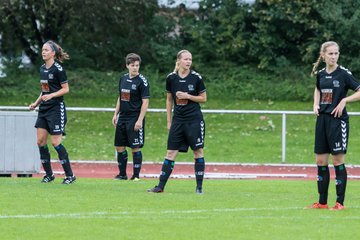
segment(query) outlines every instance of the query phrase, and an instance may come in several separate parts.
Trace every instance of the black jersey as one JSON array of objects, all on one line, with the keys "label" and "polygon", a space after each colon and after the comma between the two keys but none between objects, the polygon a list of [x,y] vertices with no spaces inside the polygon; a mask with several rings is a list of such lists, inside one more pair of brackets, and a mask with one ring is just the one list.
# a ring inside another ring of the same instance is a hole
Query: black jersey
[{"label": "black jersey", "polygon": [[150,98],[149,86],[149,82],[147,80],[144,76],[140,74],[136,77],[130,78],[129,74],[127,73],[120,78],[119,83],[120,107],[119,122],[129,121],[130,120],[138,117],[141,111],[142,99]]},{"label": "black jersey", "polygon": [[181,100],[176,97],[176,92],[179,91],[186,92],[191,95],[197,96],[201,93],[206,91],[206,89],[203,81],[201,75],[196,72],[192,70],[185,78],[181,78],[176,72],[173,72],[168,75],[166,79],[166,91],[172,95],[174,102],[173,120],[176,121],[186,122],[195,121],[203,118],[200,106],[200,104],[186,99]]},{"label": "black jersey", "polygon": [[[50,94],[56,92],[62,88],[61,85],[68,82],[67,76],[65,71],[61,65],[57,62],[53,62],[55,63],[48,69],[46,68],[44,63],[40,68],[40,80],[42,95]],[[58,104],[64,100],[63,96],[53,98],[47,101],[42,101],[39,107],[40,109],[41,110],[45,110],[53,106]]]},{"label": "black jersey", "polygon": [[[324,69],[320,70],[317,75],[317,79],[316,86],[320,93],[320,108],[319,113],[330,114],[343,98],[345,98],[349,89],[356,91],[360,88],[359,84],[355,78],[349,70],[339,65],[336,70],[329,74]],[[341,117],[343,120],[348,118],[347,112],[345,107]]]}]

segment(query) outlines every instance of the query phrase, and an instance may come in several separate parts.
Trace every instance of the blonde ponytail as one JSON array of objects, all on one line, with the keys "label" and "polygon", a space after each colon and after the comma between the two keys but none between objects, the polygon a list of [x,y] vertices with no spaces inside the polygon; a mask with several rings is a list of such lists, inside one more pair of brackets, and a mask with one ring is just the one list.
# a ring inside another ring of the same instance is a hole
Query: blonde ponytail
[{"label": "blonde ponytail", "polygon": [[178,72],[179,68],[179,61],[177,60],[175,64],[174,72]]},{"label": "blonde ponytail", "polygon": [[312,77],[317,74],[317,69],[321,61],[322,57],[321,55],[320,55],[315,63],[313,63],[313,66],[311,74]]}]

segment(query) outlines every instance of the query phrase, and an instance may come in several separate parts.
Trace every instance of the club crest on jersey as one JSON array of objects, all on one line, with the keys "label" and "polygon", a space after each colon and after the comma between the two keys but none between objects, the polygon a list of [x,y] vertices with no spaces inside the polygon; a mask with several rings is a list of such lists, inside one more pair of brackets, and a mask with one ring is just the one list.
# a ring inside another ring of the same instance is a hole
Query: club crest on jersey
[{"label": "club crest on jersey", "polygon": [[132,84],[131,88],[132,90],[136,90],[136,84]]},{"label": "club crest on jersey", "polygon": [[339,86],[340,88],[340,82],[337,80],[333,80],[333,86],[338,88]]},{"label": "club crest on jersey", "polygon": [[190,84],[188,86],[188,90],[190,91],[194,91],[194,85]]},{"label": "club crest on jersey", "polygon": [[52,73],[49,73],[48,76],[49,79],[53,79],[54,77]]}]

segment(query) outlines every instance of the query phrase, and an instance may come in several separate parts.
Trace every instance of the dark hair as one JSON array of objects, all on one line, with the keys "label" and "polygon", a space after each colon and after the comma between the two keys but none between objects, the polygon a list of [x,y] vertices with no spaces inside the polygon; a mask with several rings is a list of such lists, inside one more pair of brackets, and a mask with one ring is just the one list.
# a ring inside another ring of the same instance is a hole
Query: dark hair
[{"label": "dark hair", "polygon": [[50,48],[55,52],[55,59],[59,61],[59,62],[63,62],[63,60],[67,60],[71,58],[70,57],[69,54],[64,51],[60,45],[51,40],[48,41],[44,43],[47,44],[51,47]]},{"label": "dark hair", "polygon": [[135,62],[135,61],[139,61],[140,64],[141,62],[141,57],[137,54],[133,53],[129,53],[126,57],[125,59],[126,65],[128,65]]}]

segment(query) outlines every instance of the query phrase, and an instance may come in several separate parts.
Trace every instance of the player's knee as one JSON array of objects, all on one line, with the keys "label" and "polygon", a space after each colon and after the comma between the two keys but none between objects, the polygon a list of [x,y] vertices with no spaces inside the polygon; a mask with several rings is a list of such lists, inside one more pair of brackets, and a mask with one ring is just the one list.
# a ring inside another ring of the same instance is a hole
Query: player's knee
[{"label": "player's knee", "polygon": [[168,150],[165,158],[170,160],[174,160],[177,154],[177,150]]},{"label": "player's knee", "polygon": [[201,149],[197,149],[193,151],[194,154],[194,158],[202,158],[203,156],[203,148],[199,148]]},{"label": "player's knee", "polygon": [[126,149],[126,147],[122,146],[115,146],[117,152],[124,152]]},{"label": "player's knee", "polygon": [[37,143],[38,147],[40,147],[46,145],[47,141],[46,143],[46,139],[37,139]]},{"label": "player's knee", "polygon": [[338,166],[342,164],[344,164],[344,155],[342,154],[338,154],[340,155],[335,155],[333,158],[333,164],[334,166]]},{"label": "player's knee", "polygon": [[51,143],[54,148],[57,146],[59,146],[61,143],[61,139],[62,141],[61,135],[54,137],[51,138]]}]

